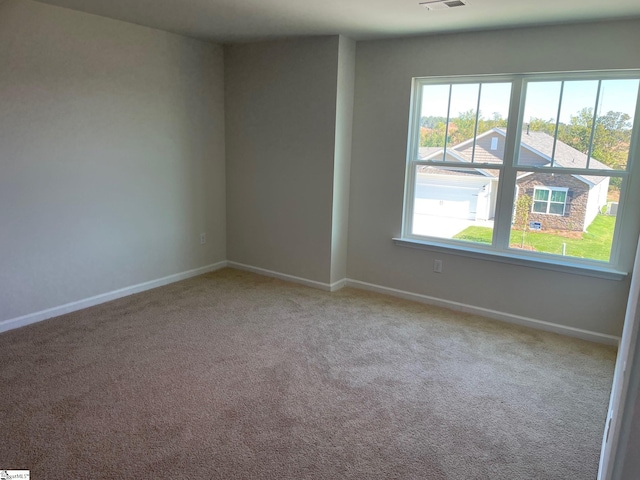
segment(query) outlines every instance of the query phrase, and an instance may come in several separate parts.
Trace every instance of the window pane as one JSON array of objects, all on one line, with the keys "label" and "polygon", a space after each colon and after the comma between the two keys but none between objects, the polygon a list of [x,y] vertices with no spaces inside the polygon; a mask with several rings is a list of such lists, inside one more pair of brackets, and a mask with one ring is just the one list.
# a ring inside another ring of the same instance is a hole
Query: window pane
[{"label": "window pane", "polygon": [[552,134],[555,129],[560,96],[561,81],[545,81],[543,82],[528,82],[526,89],[526,98],[524,114],[524,124],[530,124],[532,131],[543,131]]},{"label": "window pane", "polygon": [[564,212],[564,203],[551,203],[549,206],[549,213],[551,214],[562,215]]},{"label": "window pane", "polygon": [[566,192],[564,191],[553,190],[551,193],[551,201],[554,202],[560,202],[564,203],[566,198]]},{"label": "window pane", "polygon": [[459,240],[478,243],[491,244],[499,178],[499,170],[493,170],[466,168],[450,169],[422,166],[416,166],[412,228],[411,234],[416,235]]},{"label": "window pane", "polygon": [[422,99],[420,123],[420,137],[418,157],[422,160],[432,160],[443,161],[443,148],[445,144],[446,129],[448,116],[449,106],[450,85],[426,85],[422,87]]},{"label": "window pane", "polygon": [[[504,151],[511,91],[512,87],[511,83],[486,83],[481,86],[479,116],[477,130],[478,136],[473,157],[473,162],[484,163],[502,163],[504,158]],[[486,133],[492,131],[494,133]]]},{"label": "window pane", "polygon": [[[422,87],[422,98],[420,123],[418,160],[492,163],[502,163],[503,159],[511,89],[511,83],[486,84],[473,83],[469,84],[435,85],[426,85]],[[476,123],[478,107],[480,105],[479,118]],[[478,135],[474,143],[474,134],[477,129]],[[445,142],[447,152],[444,158]]]},{"label": "window pane", "polygon": [[[617,207],[615,193],[609,184],[609,177],[595,177],[577,176],[566,174],[537,173],[527,175],[522,172],[517,176],[518,192],[513,211],[510,246],[514,249],[602,261],[609,261],[616,219]],[[566,188],[567,192],[555,190],[551,193],[548,213],[546,213],[547,202],[533,200],[534,193],[540,192],[535,187],[557,187]]]},{"label": "window pane", "polygon": [[474,135],[476,123],[476,113],[478,101],[479,89],[479,84],[456,84],[452,86],[450,113],[448,131],[448,136],[447,149],[450,149],[472,139]]},{"label": "window pane", "polygon": [[549,191],[544,189],[535,189],[535,200],[544,200],[544,201],[548,200]]},{"label": "window pane", "polygon": [[599,169],[604,168],[611,168],[621,170],[626,169],[636,106],[639,84],[638,79],[625,79],[623,80],[603,80],[601,85],[597,117],[589,168]]},{"label": "window pane", "polygon": [[[598,88],[598,80],[581,80],[561,82],[532,82],[527,85],[524,119],[518,165],[551,166],[558,168],[586,168]],[[560,105],[559,119],[557,112]],[[555,136],[557,126],[557,138]]]},{"label": "window pane", "polygon": [[555,133],[562,81],[557,81],[551,82],[531,82],[526,85],[526,96],[521,143],[517,164],[527,166],[550,166],[550,161],[553,148],[553,140]]},{"label": "window pane", "polygon": [[586,168],[595,108],[599,81],[593,80],[588,81],[569,81],[564,83],[564,87],[557,139],[554,156],[554,166],[562,168]]},{"label": "window pane", "polygon": [[536,202],[538,201],[534,202],[533,209],[534,212],[542,213],[546,213],[547,205],[548,205],[547,202]]}]

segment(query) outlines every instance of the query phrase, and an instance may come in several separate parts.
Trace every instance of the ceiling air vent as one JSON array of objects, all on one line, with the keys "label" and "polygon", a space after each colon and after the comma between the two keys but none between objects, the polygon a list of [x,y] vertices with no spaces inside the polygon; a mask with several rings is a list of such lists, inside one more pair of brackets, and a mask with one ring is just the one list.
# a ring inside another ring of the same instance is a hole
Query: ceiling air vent
[{"label": "ceiling air vent", "polygon": [[420,5],[431,11],[442,10],[446,10],[452,8],[465,6],[470,4],[467,0],[430,0],[425,2],[421,2]]}]

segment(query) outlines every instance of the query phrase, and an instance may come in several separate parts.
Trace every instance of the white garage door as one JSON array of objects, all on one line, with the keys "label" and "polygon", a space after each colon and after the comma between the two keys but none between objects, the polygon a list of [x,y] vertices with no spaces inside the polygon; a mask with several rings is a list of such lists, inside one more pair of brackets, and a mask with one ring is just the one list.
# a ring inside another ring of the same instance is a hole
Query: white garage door
[{"label": "white garage door", "polygon": [[449,185],[435,184],[428,180],[419,178],[416,184],[414,214],[420,214],[453,218],[474,220],[476,217],[477,201],[480,188],[476,186],[471,187],[458,185]]}]

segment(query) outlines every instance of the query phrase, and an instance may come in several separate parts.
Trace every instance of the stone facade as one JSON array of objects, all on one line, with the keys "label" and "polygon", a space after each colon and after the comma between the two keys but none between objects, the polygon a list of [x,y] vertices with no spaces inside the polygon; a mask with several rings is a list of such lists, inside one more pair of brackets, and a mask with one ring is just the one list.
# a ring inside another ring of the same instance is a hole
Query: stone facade
[{"label": "stone facade", "polygon": [[553,187],[561,187],[568,188],[564,215],[543,214],[531,212],[529,218],[529,222],[539,222],[544,230],[583,231],[589,193],[589,186],[582,181],[571,175],[563,174],[545,174],[535,173],[518,180],[517,184],[519,188],[519,195],[525,194],[533,198],[534,192],[534,187],[538,186]]}]

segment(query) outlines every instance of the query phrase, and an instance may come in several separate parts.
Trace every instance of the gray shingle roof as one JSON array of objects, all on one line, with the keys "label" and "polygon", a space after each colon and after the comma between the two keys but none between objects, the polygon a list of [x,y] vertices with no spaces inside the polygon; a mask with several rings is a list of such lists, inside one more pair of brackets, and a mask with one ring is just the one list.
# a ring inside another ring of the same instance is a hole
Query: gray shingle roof
[{"label": "gray shingle roof", "polygon": [[[555,148],[554,161],[554,165],[565,168],[587,168],[587,155],[557,139]],[[554,139],[551,135],[543,132],[537,132],[531,131],[528,133],[524,131],[521,137],[522,146],[526,146],[542,154],[550,159],[552,155]],[[610,170],[611,168],[595,159],[591,158],[589,165],[589,169],[595,169]],[[598,184],[606,178],[601,176],[590,176],[582,175],[578,178],[582,178],[594,184]]]},{"label": "gray shingle roof", "polygon": [[419,150],[418,159],[423,160],[428,158],[433,154],[443,151],[443,147],[420,147]]},{"label": "gray shingle roof", "polygon": [[[558,140],[556,144],[554,163],[559,166],[565,168],[587,168],[587,155],[568,145]],[[532,131],[528,133],[524,131],[521,137],[522,144],[531,148],[544,155],[550,159],[552,155],[554,138],[546,133]],[[591,157],[588,168],[595,169],[609,170],[611,168],[606,165]],[[500,129],[494,129],[504,136],[505,132]]]},{"label": "gray shingle roof", "polygon": [[[556,143],[554,159],[554,164],[559,167],[566,168],[587,168],[587,155],[559,140]],[[523,147],[533,150],[550,164],[553,151],[553,146],[554,138],[546,133],[531,131],[528,133],[524,131],[521,137],[521,143]],[[419,159],[426,159],[435,156],[435,154],[443,151],[442,147],[419,147]],[[468,140],[453,147],[452,150],[461,158],[471,161],[470,157],[467,153],[459,151],[460,147],[467,147],[472,140]],[[588,168],[595,169],[610,170],[611,168],[595,159],[591,158]],[[606,177],[598,176],[589,176],[583,175],[578,177],[594,184],[601,182]],[[487,163],[502,163],[502,159],[494,154],[492,158],[485,156],[484,161]],[[506,136],[505,130],[498,128],[494,128],[482,134],[482,136],[495,133]]]}]

